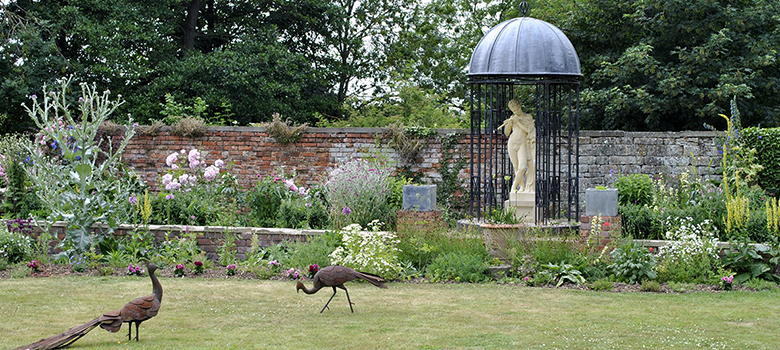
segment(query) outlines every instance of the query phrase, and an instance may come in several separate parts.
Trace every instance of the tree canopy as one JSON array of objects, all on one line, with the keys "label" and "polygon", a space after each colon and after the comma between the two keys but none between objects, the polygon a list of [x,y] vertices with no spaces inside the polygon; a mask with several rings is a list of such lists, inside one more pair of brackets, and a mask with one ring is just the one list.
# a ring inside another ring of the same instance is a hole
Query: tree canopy
[{"label": "tree canopy", "polygon": [[[177,0],[148,1],[130,0],[10,0],[0,6],[0,127],[3,132],[23,130],[32,125],[20,106],[46,83],[53,84],[67,75],[122,95],[126,101],[114,118],[124,119],[128,114],[141,123],[162,119],[166,97],[183,105],[206,104],[205,116],[210,123],[233,122],[240,125],[268,121],[275,112],[298,123],[351,124],[362,122],[383,124],[383,118],[453,125],[442,120],[467,120],[467,69],[472,50],[487,31],[499,22],[518,16],[517,2],[494,0]],[[581,110],[583,129],[663,130],[703,129],[704,123],[717,124],[732,98],[737,97],[744,125],[778,126],[780,120],[778,52],[780,45],[780,4],[772,0],[662,0],[558,0],[532,1],[529,15],[559,26],[575,45],[583,67]],[[409,114],[409,105],[425,105],[436,114],[426,119]]]}]

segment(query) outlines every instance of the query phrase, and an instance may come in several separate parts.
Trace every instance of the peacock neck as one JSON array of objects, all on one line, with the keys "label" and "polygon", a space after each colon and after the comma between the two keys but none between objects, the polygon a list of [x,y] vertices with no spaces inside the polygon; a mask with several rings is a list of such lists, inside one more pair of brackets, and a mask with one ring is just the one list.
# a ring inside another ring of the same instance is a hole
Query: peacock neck
[{"label": "peacock neck", "polygon": [[163,295],[163,289],[158,279],[154,273],[155,272],[151,270],[149,274],[152,281],[153,291],[153,293],[157,299],[161,302]]}]

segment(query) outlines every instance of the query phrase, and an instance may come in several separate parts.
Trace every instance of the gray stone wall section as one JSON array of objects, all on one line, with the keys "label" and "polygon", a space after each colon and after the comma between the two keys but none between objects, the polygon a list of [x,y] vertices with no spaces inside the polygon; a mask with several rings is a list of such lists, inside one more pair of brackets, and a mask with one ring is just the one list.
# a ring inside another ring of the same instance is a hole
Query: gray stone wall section
[{"label": "gray stone wall section", "polygon": [[659,174],[670,175],[678,175],[686,171],[695,172],[703,179],[711,178],[720,179],[714,172],[720,163],[720,155],[715,144],[716,133],[699,131],[669,132],[645,132],[599,131],[582,130],[580,134],[580,193],[584,194],[585,189],[601,185],[609,187],[618,175],[643,174],[654,176]]}]

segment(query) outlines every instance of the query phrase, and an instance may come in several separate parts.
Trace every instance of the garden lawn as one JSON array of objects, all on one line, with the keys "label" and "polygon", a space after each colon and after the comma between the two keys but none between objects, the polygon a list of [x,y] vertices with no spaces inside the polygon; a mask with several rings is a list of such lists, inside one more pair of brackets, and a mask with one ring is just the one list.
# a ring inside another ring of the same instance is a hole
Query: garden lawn
[{"label": "garden lawn", "polygon": [[[98,328],[72,345],[73,349],[454,349],[710,349],[775,349],[780,342],[780,291],[671,294],[595,292],[487,284],[423,284],[389,283],[387,289],[380,289],[366,283],[347,283],[356,313],[350,314],[344,292],[340,290],[323,314],[318,313],[332,292],[327,288],[314,295],[295,293],[295,281],[196,279],[161,278],[164,294],[161,310],[156,317],[141,324],[140,342],[126,341],[127,324],[116,334]],[[86,322],[106,311],[115,310],[136,297],[151,294],[149,277],[50,277],[0,280],[0,349],[9,349],[28,344]]]}]

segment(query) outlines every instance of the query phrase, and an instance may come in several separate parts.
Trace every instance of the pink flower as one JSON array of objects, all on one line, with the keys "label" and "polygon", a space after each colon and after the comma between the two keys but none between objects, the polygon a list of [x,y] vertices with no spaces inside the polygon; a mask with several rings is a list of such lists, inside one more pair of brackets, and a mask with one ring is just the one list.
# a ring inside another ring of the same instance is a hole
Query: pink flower
[{"label": "pink flower", "polygon": [[295,192],[299,191],[298,190],[298,188],[294,183],[292,179],[288,179],[283,182],[285,187],[290,191]]},{"label": "pink flower", "polygon": [[214,166],[219,167],[217,168],[221,168],[224,164],[224,161],[220,159],[219,159],[215,161]]},{"label": "pink flower", "polygon": [[215,166],[211,166],[207,167],[203,175],[204,179],[208,181],[210,181],[214,180],[219,172],[219,168]]},{"label": "pink flower", "polygon": [[188,155],[188,159],[190,163],[190,168],[195,168],[200,162],[200,156],[201,156],[200,152],[196,149],[192,149],[189,153]]},{"label": "pink flower", "polygon": [[166,186],[170,184],[170,183],[173,179],[173,175],[171,174],[165,174],[162,178],[162,184]]},{"label": "pink flower", "polygon": [[202,267],[203,265],[204,264],[200,261],[194,261],[195,262],[193,264],[197,267]]},{"label": "pink flower", "polygon": [[175,153],[171,153],[166,159],[166,164],[169,166],[173,166],[178,160],[178,154],[174,152]]}]

